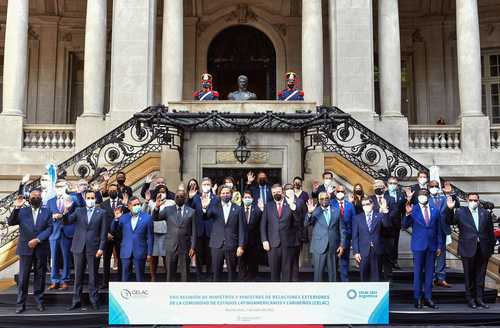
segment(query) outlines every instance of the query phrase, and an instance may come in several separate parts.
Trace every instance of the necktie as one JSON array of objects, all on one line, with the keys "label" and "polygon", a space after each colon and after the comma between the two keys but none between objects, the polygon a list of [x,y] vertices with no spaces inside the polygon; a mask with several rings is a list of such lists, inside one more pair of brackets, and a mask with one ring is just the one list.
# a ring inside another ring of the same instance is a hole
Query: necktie
[{"label": "necktie", "polygon": [[370,233],[372,230],[372,214],[369,214],[367,218],[367,223]]},{"label": "necktie", "polygon": [[282,212],[282,205],[280,201],[278,204],[277,202],[277,205],[278,215],[281,220]]},{"label": "necktie", "polygon": [[177,209],[177,221],[180,222],[181,222],[182,216],[182,209],[183,208],[179,207]]},{"label": "necktie", "polygon": [[58,198],[57,203],[58,210],[59,212],[63,212],[64,208],[63,198],[62,200],[62,198]]},{"label": "necktie", "polygon": [[112,209],[115,210],[116,208],[116,200],[113,200],[112,203]]},{"label": "necktie", "polygon": [[471,212],[473,213],[472,214],[475,226],[478,231],[479,231],[479,223],[478,212],[479,211],[475,210]]},{"label": "necktie", "polygon": [[343,202],[344,201],[340,202],[340,211],[341,217],[344,217],[344,206]]},{"label": "necktie", "polygon": [[429,218],[428,208],[427,206],[423,206],[424,214],[424,220],[426,225],[428,226],[430,222],[430,216]]},{"label": "necktie", "polygon": [[92,208],[88,208],[87,216],[88,222],[89,224],[90,222],[93,211],[93,210]]},{"label": "necktie", "polygon": [[248,224],[250,220],[250,208],[248,207],[246,207],[245,212],[245,217]]},{"label": "necktie", "polygon": [[37,209],[35,209],[33,213],[34,226],[35,225],[36,227],[36,223],[39,210]]},{"label": "necktie", "polygon": [[325,209],[324,210],[324,215],[328,226],[330,223],[330,219],[331,219],[330,215],[330,211],[327,209],[329,208]]}]

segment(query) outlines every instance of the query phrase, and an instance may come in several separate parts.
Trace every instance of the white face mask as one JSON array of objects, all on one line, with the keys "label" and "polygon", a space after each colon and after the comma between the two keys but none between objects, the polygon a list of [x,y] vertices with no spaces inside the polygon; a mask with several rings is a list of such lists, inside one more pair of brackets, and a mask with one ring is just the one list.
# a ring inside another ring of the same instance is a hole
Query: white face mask
[{"label": "white face mask", "polygon": [[478,208],[478,202],[469,202],[468,205],[469,209],[474,211],[475,210]]},{"label": "white face mask", "polygon": [[332,181],[331,179],[324,179],[324,185],[328,187],[329,186],[331,185]]},{"label": "white face mask", "polygon": [[56,187],[56,194],[58,197],[63,196],[66,192],[66,187]]},{"label": "white face mask", "polygon": [[228,188],[233,189],[233,183],[226,183],[225,186],[230,187]]},{"label": "white face mask", "polygon": [[203,185],[202,187],[202,191],[205,193],[209,193],[211,189],[211,187],[206,185]]},{"label": "white face mask", "polygon": [[95,206],[95,199],[86,199],[85,202],[86,202],[86,206],[89,208],[91,208]]},{"label": "white face mask", "polygon": [[437,195],[439,191],[439,188],[435,187],[430,188],[429,190],[432,195]]},{"label": "white face mask", "polygon": [[428,197],[425,195],[419,195],[418,198],[419,203],[423,205],[427,204],[428,200]]},{"label": "white face mask", "polygon": [[424,186],[427,182],[427,178],[420,178],[419,177],[418,182],[421,186]]},{"label": "white face mask", "polygon": [[346,194],[342,192],[338,192],[336,193],[336,197],[339,201],[340,200],[344,199],[345,195]]},{"label": "white face mask", "polygon": [[372,212],[373,206],[371,205],[365,205],[364,207],[363,205],[363,210],[365,214],[366,215],[370,214]]}]

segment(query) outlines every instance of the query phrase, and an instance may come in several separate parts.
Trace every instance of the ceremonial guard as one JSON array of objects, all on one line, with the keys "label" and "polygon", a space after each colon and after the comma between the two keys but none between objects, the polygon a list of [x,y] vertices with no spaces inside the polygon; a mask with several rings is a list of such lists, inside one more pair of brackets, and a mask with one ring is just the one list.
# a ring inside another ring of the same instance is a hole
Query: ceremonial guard
[{"label": "ceremonial guard", "polygon": [[194,95],[194,99],[197,100],[201,101],[208,100],[219,100],[219,93],[216,91],[212,90],[212,75],[208,74],[209,73],[204,73],[201,77],[201,83],[202,89],[195,92]]},{"label": "ceremonial guard", "polygon": [[303,101],[304,99],[304,93],[302,90],[295,88],[297,77],[296,73],[292,72],[287,72],[286,75],[287,84],[287,88],[278,93],[278,100],[285,101]]}]

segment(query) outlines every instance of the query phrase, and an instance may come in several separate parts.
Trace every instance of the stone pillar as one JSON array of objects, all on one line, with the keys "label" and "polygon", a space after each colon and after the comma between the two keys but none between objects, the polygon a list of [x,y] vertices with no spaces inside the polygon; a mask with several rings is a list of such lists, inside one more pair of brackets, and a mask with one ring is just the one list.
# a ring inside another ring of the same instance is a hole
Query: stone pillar
[{"label": "stone pillar", "polygon": [[183,30],[183,0],[170,0],[164,2],[163,24],[162,41],[162,103],[167,105],[169,101],[182,101],[183,81],[183,39],[184,35]]},{"label": "stone pillar", "polygon": [[482,116],[481,99],[481,55],[479,25],[477,0],[456,0],[457,47],[459,88],[461,116]]},{"label": "stone pillar", "polygon": [[319,105],[323,105],[323,80],[324,76],[323,59],[323,34],[322,11],[321,0],[302,0],[302,73],[303,87],[305,94],[305,100],[315,102]]},{"label": "stone pillar", "polygon": [[383,117],[390,116],[397,117],[401,116],[401,63],[400,40],[399,15],[398,8],[398,0],[383,0],[378,2],[378,55],[380,78],[380,92],[381,114]]},{"label": "stone pillar", "polygon": [[106,28],[107,22],[107,8],[106,1],[98,0],[87,0],[87,7],[85,33],[85,49],[84,58],[85,62],[84,69],[84,111],[82,116],[103,116],[104,108],[105,83],[106,63],[106,38],[107,32]]},{"label": "stone pillar", "polygon": [[29,4],[29,0],[9,0],[8,4],[6,24],[4,54],[3,97],[3,115],[20,116],[26,115],[25,114],[27,87],[28,69],[27,63],[28,47],[28,26]]},{"label": "stone pillar", "polygon": [[336,30],[337,32],[336,8],[336,0],[329,0],[329,9],[328,13],[329,21],[329,32],[330,56],[331,90],[331,106],[337,106],[337,83],[336,79],[337,73],[337,52],[336,43],[337,37]]}]

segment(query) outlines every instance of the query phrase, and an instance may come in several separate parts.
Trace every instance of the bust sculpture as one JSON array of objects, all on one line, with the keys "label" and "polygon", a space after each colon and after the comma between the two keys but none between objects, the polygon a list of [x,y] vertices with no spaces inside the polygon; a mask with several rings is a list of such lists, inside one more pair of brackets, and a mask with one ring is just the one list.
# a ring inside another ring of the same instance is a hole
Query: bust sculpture
[{"label": "bust sculpture", "polygon": [[240,75],[238,78],[238,84],[239,90],[237,91],[231,92],[228,96],[228,100],[242,101],[253,100],[257,100],[257,95],[247,90],[248,84],[248,77],[244,75]]}]

